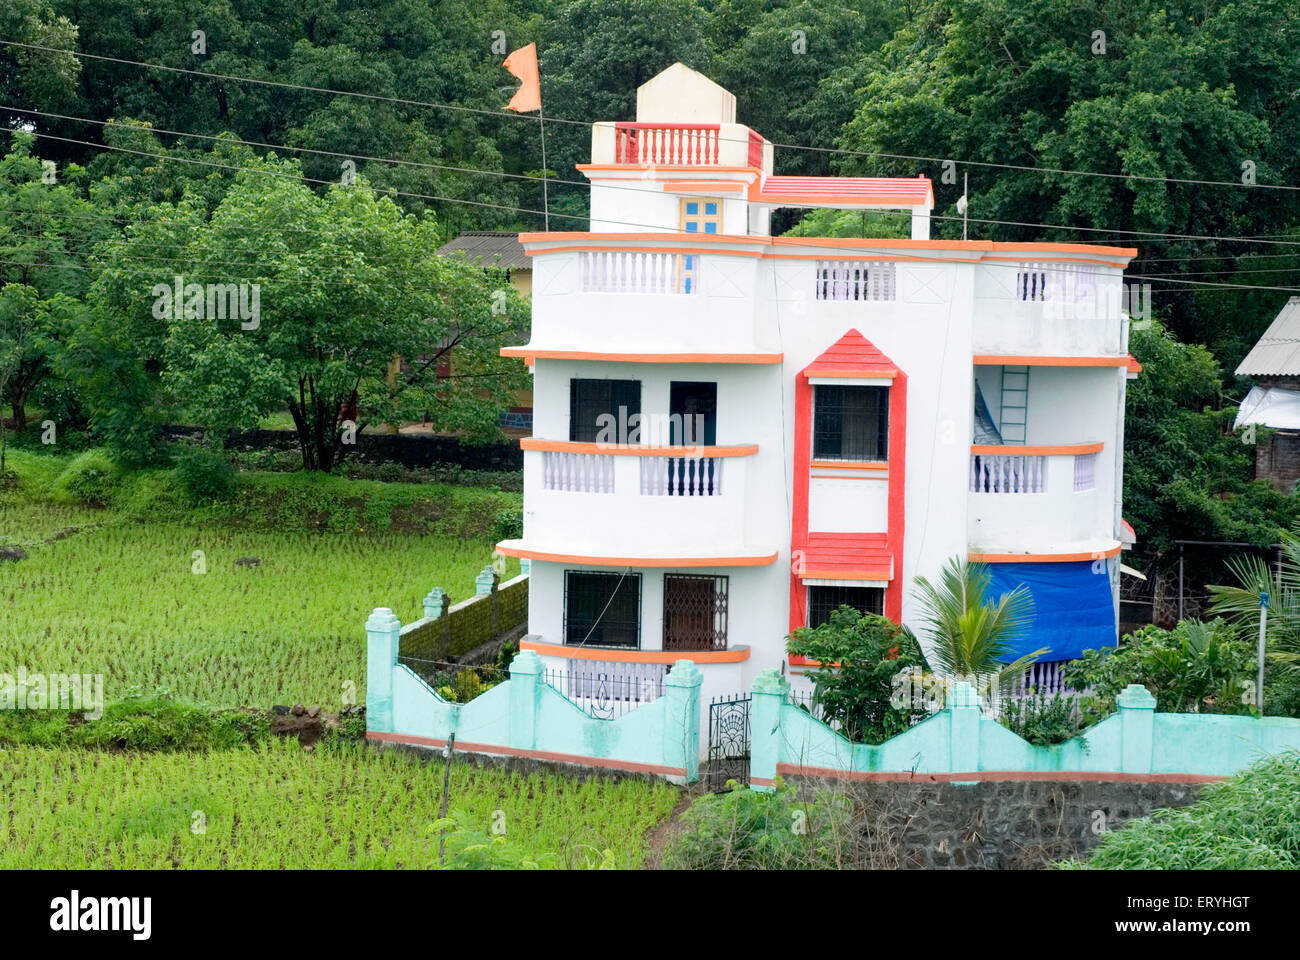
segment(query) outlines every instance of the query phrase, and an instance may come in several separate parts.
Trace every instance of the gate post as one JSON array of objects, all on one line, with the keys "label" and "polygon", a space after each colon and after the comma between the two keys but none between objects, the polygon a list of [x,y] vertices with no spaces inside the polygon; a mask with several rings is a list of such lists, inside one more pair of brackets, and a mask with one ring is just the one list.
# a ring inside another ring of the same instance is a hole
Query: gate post
[{"label": "gate post", "polygon": [[516,749],[532,750],[536,749],[536,731],[538,707],[539,681],[543,666],[540,658],[534,651],[522,651],[514,657],[509,667],[509,703],[508,736],[509,746]]},{"label": "gate post", "polygon": [[703,676],[693,661],[682,659],[675,662],[664,680],[665,715],[662,748],[664,765],[679,766],[685,771],[686,783],[698,780],[700,745],[700,690]]},{"label": "gate post", "polygon": [[366,719],[368,731],[383,732],[394,732],[393,685],[393,675],[400,647],[401,623],[389,608],[375,608],[366,623],[367,645],[367,706]]},{"label": "gate post", "polygon": [[949,724],[949,759],[948,772],[974,772],[980,770],[979,745],[979,727],[981,720],[979,696],[968,681],[958,681],[948,697]]},{"label": "gate post", "polygon": [[760,673],[752,688],[752,708],[750,762],[750,789],[762,791],[770,791],[778,769],[782,736],[780,728],[781,714],[787,699],[789,683],[776,669],[769,669]]}]

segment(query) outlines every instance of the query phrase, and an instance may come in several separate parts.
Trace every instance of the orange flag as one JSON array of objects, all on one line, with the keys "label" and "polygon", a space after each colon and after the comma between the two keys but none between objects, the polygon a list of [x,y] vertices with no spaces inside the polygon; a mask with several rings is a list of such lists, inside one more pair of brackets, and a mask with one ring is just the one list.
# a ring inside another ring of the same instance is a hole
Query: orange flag
[{"label": "orange flag", "polygon": [[505,109],[522,113],[541,109],[541,100],[539,74],[535,43],[531,43],[509,54],[502,64],[509,72],[523,82]]}]

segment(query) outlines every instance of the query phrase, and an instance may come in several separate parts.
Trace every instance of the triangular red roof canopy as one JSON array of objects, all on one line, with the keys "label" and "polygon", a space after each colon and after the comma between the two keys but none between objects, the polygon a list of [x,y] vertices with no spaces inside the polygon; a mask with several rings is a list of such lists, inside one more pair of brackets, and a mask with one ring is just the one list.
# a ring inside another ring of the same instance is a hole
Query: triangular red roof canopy
[{"label": "triangular red roof canopy", "polygon": [[805,377],[830,377],[893,378],[900,372],[892,361],[882,353],[856,329],[851,329],[802,371]]},{"label": "triangular red roof canopy", "polygon": [[801,579],[829,579],[887,581],[893,579],[893,550],[886,533],[810,533],[803,549],[804,569],[799,575]]}]

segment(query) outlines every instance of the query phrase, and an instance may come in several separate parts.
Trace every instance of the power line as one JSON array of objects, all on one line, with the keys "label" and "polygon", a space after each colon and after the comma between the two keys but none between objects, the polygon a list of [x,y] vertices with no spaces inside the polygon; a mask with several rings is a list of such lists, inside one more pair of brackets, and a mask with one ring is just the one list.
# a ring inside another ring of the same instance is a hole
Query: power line
[{"label": "power line", "polygon": [[[256,78],[176,67],[35,44],[0,39],[0,45],[36,50],[148,69],[153,69],[205,78],[257,84],[300,91],[350,97],[409,106],[424,107],[500,118],[504,116],[532,122],[541,118],[511,112],[468,107],[460,105],[385,96]],[[1246,184],[1240,181],[1222,181],[1154,176],[1034,166],[927,156],[909,155],[772,142],[774,148],[841,155],[938,163],[950,162],[961,165],[1071,176],[1090,176],[1112,179],[1205,186],[1219,186],[1258,190],[1300,191],[1300,187],[1280,184]],[[546,121],[588,127],[591,121],[547,116]],[[748,140],[718,135],[719,142],[748,144]]]}]

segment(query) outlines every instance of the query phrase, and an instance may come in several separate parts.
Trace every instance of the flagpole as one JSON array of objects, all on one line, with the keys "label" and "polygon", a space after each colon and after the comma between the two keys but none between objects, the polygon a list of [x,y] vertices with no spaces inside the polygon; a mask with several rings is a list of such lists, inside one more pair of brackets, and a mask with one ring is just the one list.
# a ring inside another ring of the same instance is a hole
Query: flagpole
[{"label": "flagpole", "polygon": [[549,210],[547,176],[546,154],[543,111],[539,103],[538,112],[539,126],[541,138],[542,172],[544,205],[544,229],[549,233]]}]

